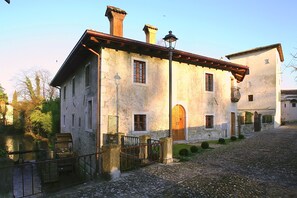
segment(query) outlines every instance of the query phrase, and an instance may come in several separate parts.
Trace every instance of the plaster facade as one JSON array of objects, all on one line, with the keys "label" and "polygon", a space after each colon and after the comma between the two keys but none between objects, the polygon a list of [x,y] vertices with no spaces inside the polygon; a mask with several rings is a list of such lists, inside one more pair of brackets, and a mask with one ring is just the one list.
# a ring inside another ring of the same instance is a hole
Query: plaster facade
[{"label": "plaster facade", "polygon": [[[117,72],[121,77],[119,88],[119,131],[129,135],[138,136],[146,134],[158,139],[168,135],[168,97],[168,60],[157,58],[105,48],[102,52],[102,75],[104,82],[102,86],[102,132],[108,132],[108,117],[111,115],[116,115],[116,86],[114,80],[114,76]],[[186,131],[185,129],[186,140],[210,139],[227,136],[230,136],[230,121],[231,112],[236,112],[236,103],[230,103],[232,73],[226,71],[204,68],[177,62],[173,62],[173,107],[176,105],[182,105],[186,112]],[[133,60],[138,60],[146,62],[147,68],[146,84],[133,83]],[[134,131],[133,122],[133,115],[138,113],[147,114],[147,131]],[[206,92],[204,78],[205,73],[210,73],[214,75],[214,92]],[[215,125],[214,129],[205,129],[205,115],[208,114],[214,115]],[[222,124],[227,124],[227,135],[222,129]]]},{"label": "plaster facade", "polygon": [[[274,127],[279,127],[281,123],[281,97],[280,93],[281,73],[281,64],[283,57],[282,52],[278,48],[282,49],[280,44],[273,45],[257,48],[243,52],[225,56],[232,62],[240,64],[244,64],[249,65],[250,69],[249,75],[246,76],[244,81],[239,83],[238,86],[240,89],[241,95],[241,99],[238,103],[238,110],[240,115],[244,116],[246,111],[255,114],[255,111],[263,116],[265,115],[269,115],[273,116],[273,123]],[[267,128],[267,123],[264,128]]]},{"label": "plaster facade", "polygon": [[282,114],[281,112],[282,119],[282,123],[285,124],[287,122],[296,122],[297,120],[297,90],[282,90],[281,95],[281,96]]},{"label": "plaster facade", "polygon": [[[143,42],[125,38],[121,35],[113,35],[113,32],[122,32],[122,25],[113,25],[112,17],[123,17],[127,12],[108,5],[107,15],[111,23],[111,35],[91,30],[86,30],[50,84],[59,87],[61,91],[61,132],[71,132],[73,137],[74,149],[79,155],[98,152],[105,143],[106,134],[118,132],[132,136],[150,135],[154,140],[169,136],[169,87],[168,48],[154,44],[156,27],[148,26],[155,31],[145,31],[148,42]],[[181,133],[182,140],[191,141],[222,138],[237,134],[237,103],[231,101],[232,91],[237,85],[236,81],[242,81],[249,69],[246,65],[240,65],[179,50],[174,50],[172,66],[172,110],[178,109],[174,115],[179,114],[171,121],[177,127],[171,138],[176,138],[175,133]],[[144,82],[135,81],[135,76],[144,76]],[[117,85],[115,81],[117,75],[121,76]],[[135,60],[138,65],[141,61],[142,66],[135,66]],[[207,91],[206,86],[211,87],[211,90]],[[121,30],[113,30],[118,27]],[[147,24],[144,29],[148,28]]]}]

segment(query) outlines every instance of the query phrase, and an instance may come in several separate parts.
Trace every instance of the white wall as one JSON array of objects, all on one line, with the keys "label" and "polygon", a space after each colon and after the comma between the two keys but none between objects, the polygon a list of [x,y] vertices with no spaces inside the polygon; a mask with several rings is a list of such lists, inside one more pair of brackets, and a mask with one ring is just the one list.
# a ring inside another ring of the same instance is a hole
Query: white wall
[{"label": "white wall", "polygon": [[[168,60],[157,58],[105,48],[102,52],[102,57],[101,61],[102,69],[102,122],[101,129],[104,134],[108,129],[108,115],[116,115],[116,89],[114,76],[117,72],[121,78],[119,88],[119,110],[120,124],[119,131],[127,134],[138,135],[144,134],[133,131],[133,113],[143,113],[147,114],[147,129],[146,134],[150,134],[157,138],[166,136],[168,127]],[[230,128],[231,112],[236,112],[236,103],[231,103],[230,94],[231,96],[231,73],[225,71],[199,67],[177,62],[173,62],[173,106],[180,104],[185,108],[186,114],[186,125],[187,127],[186,136],[189,140],[200,139],[218,138],[223,136],[222,124],[227,123],[229,134],[230,136]],[[147,85],[133,83],[133,59],[141,60],[146,62],[147,70]],[[205,72],[214,73],[215,89],[214,93],[208,93],[204,91],[204,78]],[[215,117],[215,128],[211,130],[205,130],[205,114],[213,114]]]}]

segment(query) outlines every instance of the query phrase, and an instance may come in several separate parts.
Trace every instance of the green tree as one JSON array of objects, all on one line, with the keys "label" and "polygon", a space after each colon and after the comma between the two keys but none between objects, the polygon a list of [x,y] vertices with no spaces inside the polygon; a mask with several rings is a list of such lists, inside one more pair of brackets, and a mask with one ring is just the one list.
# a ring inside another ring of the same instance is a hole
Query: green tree
[{"label": "green tree", "polygon": [[6,106],[8,103],[8,97],[6,93],[5,94],[5,90],[1,85],[0,83],[0,125],[5,125],[6,121],[7,106]]},{"label": "green tree", "polygon": [[[19,80],[18,85],[18,89],[14,96],[13,100],[14,106],[19,114],[19,122],[21,126],[23,122],[23,128],[26,133],[31,135],[35,140],[40,141],[45,141],[49,142],[50,138],[57,132],[57,121],[59,124],[60,120],[56,118],[59,117],[59,103],[57,106],[57,92],[55,88],[49,86],[49,77],[48,72],[42,71],[35,71],[32,75],[28,74],[24,75],[22,79]],[[20,101],[17,99],[20,98]]]}]

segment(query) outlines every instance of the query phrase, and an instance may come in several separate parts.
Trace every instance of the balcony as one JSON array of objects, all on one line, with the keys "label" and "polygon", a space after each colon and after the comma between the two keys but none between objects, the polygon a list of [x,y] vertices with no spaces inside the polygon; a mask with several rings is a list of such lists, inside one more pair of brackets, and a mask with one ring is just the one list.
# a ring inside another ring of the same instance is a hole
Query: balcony
[{"label": "balcony", "polygon": [[235,103],[239,101],[241,97],[241,95],[239,89],[241,88],[237,87],[232,87],[231,90],[231,102]]}]

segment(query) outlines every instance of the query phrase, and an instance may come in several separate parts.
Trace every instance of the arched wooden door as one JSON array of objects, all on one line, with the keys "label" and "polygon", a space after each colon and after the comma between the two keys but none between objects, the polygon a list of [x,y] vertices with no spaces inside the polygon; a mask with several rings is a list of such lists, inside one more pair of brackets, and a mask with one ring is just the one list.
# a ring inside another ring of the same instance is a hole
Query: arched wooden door
[{"label": "arched wooden door", "polygon": [[172,111],[172,135],[173,141],[181,140],[185,140],[185,135],[186,117],[186,113],[184,107],[180,105],[175,105]]}]

